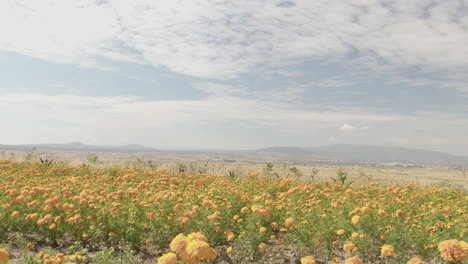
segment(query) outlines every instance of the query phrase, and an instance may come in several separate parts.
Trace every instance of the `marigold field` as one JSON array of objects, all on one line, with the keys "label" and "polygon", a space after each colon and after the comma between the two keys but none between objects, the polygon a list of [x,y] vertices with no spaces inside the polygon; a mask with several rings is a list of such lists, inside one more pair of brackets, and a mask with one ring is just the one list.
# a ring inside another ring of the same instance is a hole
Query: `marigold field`
[{"label": "marigold field", "polygon": [[111,168],[99,169],[7,161],[0,162],[0,262],[23,263],[273,263],[468,263],[467,231],[468,215],[468,195],[464,190],[444,187],[421,187],[414,185],[383,186],[375,182],[362,185],[348,185],[329,182],[305,182],[287,178],[273,179],[253,172],[243,177],[213,176],[150,170]]}]

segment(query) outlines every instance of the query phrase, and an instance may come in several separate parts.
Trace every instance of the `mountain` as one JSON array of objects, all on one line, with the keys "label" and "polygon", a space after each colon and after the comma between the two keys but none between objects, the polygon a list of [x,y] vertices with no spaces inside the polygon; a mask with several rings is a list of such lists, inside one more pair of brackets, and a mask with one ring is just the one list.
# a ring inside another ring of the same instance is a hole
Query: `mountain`
[{"label": "mountain", "polygon": [[38,150],[84,151],[93,152],[162,152],[181,155],[204,155],[210,157],[223,158],[250,159],[248,160],[271,158],[290,160],[327,160],[350,161],[389,162],[416,162],[461,163],[468,162],[468,157],[457,156],[441,152],[426,150],[404,148],[396,147],[374,146],[362,145],[338,144],[315,147],[297,147],[281,146],[242,151],[230,150],[164,150],[156,149],[135,144],[120,146],[101,146],[89,145],[78,142],[73,142],[62,144],[38,144],[16,145],[0,145],[0,149],[19,150],[31,151],[34,147]]},{"label": "mountain", "polygon": [[121,152],[156,152],[160,150],[136,144],[133,144],[121,146],[100,146],[90,145],[84,144],[80,142],[70,142],[72,143],[58,144],[35,144],[13,145],[0,145],[0,149],[23,150],[31,150],[35,148],[39,150],[53,150],[76,151],[101,151],[110,152],[114,151]]},{"label": "mountain", "polygon": [[400,161],[411,162],[434,161],[441,162],[468,162],[468,157],[456,156],[451,154],[428,150],[402,148],[398,147],[373,146],[345,144],[335,144],[325,146],[301,148],[302,147],[275,147],[260,149],[255,151],[256,154],[265,155],[271,155],[283,157],[310,159],[310,158],[329,159],[345,161],[381,161],[396,162]]}]

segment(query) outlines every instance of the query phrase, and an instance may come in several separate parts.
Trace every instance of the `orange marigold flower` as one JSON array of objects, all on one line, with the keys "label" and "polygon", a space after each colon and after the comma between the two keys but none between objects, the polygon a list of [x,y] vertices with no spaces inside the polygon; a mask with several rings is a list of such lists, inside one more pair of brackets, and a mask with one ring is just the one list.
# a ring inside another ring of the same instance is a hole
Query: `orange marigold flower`
[{"label": "orange marigold flower", "polygon": [[359,257],[355,256],[350,258],[349,258],[345,260],[345,264],[363,264],[363,262]]},{"label": "orange marigold flower", "polygon": [[445,261],[450,262],[456,262],[460,261],[460,262],[465,260],[468,259],[468,243],[464,241],[459,241],[456,239],[452,239],[450,240],[446,240],[439,243],[438,248],[441,254],[441,256]]},{"label": "orange marigold flower", "polygon": [[293,218],[287,218],[285,221],[285,226],[288,228],[293,226],[295,221]]},{"label": "orange marigold flower", "polygon": [[170,245],[171,250],[179,254],[184,251],[185,251],[186,248],[188,243],[188,240],[186,236],[182,234],[179,234],[174,238],[170,244]]},{"label": "orange marigold flower", "polygon": [[37,221],[37,225],[41,226],[47,223],[46,220],[42,219]]},{"label": "orange marigold flower", "polygon": [[412,258],[409,260],[408,260],[406,264],[424,264],[424,262],[418,257],[414,257]]},{"label": "orange marigold flower", "polygon": [[197,233],[192,233],[187,236],[188,240],[193,241],[193,240],[202,241],[208,243],[208,238],[207,240],[206,236],[199,232],[195,232]]},{"label": "orange marigold flower", "polygon": [[184,217],[182,220],[182,224],[185,225],[189,224],[190,223],[190,219],[188,217]]},{"label": "orange marigold flower", "polygon": [[193,256],[199,259],[200,260],[214,260],[217,256],[217,254],[215,250],[210,247],[208,243],[203,241],[198,240],[194,240],[189,242],[187,246],[186,251],[188,255]]},{"label": "orange marigold flower", "polygon": [[9,261],[10,257],[9,253],[4,248],[0,248],[0,261],[1,263],[5,263]]},{"label": "orange marigold flower", "polygon": [[386,214],[385,210],[381,209],[379,209],[378,212],[379,215],[382,216],[386,216]]},{"label": "orange marigold flower", "polygon": [[31,250],[35,248],[36,244],[33,242],[28,242],[26,246],[29,250]]},{"label": "orange marigold flower", "polygon": [[346,242],[343,246],[343,250],[348,252],[355,251],[357,249],[354,243],[350,241]]}]

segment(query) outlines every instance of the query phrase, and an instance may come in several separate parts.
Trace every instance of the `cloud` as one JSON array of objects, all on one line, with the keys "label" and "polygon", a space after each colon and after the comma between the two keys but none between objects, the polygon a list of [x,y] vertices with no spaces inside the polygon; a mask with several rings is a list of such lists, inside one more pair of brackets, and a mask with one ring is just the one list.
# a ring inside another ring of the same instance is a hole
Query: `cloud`
[{"label": "cloud", "polygon": [[338,129],[345,132],[350,132],[358,130],[363,131],[365,131],[369,129],[369,127],[367,126],[362,126],[358,127],[350,125],[350,124],[345,123]]},{"label": "cloud", "polygon": [[340,128],[341,132],[342,131],[348,132],[356,130],[356,127],[353,126],[348,124],[343,124]]},{"label": "cloud", "polygon": [[85,0],[78,2],[72,0],[22,1],[5,0],[0,2],[0,49],[7,50],[61,63],[70,63],[99,68],[101,58],[151,64],[157,67],[164,67],[176,72],[192,76],[219,79],[233,78],[266,65],[278,65],[282,67],[300,62],[308,58],[338,62],[353,53],[352,68],[361,67],[366,70],[378,71],[385,67],[401,68],[419,66],[430,71],[468,68],[468,53],[465,43],[468,43],[468,19],[466,2],[453,0],[441,1],[385,1],[364,1],[360,0],[344,1],[310,1],[306,0],[286,1],[245,0],[233,1],[146,1],[142,0],[126,1],[113,0],[105,1]]},{"label": "cloud", "polygon": [[71,95],[59,95],[55,96],[35,94],[10,94],[0,97],[0,110],[17,113],[31,119],[58,120],[65,122],[80,124],[86,123],[101,127],[109,126],[114,127],[130,126],[134,125],[156,127],[163,127],[185,123],[210,122],[220,120],[227,121],[234,120],[261,121],[274,127],[282,123],[290,123],[298,126],[304,122],[331,123],[345,120],[366,121],[386,121],[398,119],[402,116],[377,114],[349,110],[345,112],[334,111],[318,112],[304,110],[290,105],[273,102],[259,101],[255,99],[246,99],[229,96],[210,96],[197,100],[183,100],[149,101],[142,98],[131,96],[99,97]]},{"label": "cloud", "polygon": [[[326,129],[347,120],[358,122],[382,122],[396,120],[403,117],[348,110],[344,112],[337,111],[331,112],[320,112],[308,111],[285,104],[274,102],[259,101],[251,98],[244,99],[230,96],[219,97],[215,95],[196,100],[151,101],[136,97],[99,97],[68,95],[60,95],[54,96],[35,94],[9,94],[0,97],[0,111],[11,113],[3,122],[0,136],[21,142],[30,141],[46,141],[53,142],[70,140],[74,141],[84,137],[98,137],[97,142],[119,143],[123,139],[130,140],[135,131],[146,135],[144,136],[166,134],[171,142],[178,142],[173,134],[191,127],[209,134],[222,135],[228,132],[223,130],[235,123],[238,128],[243,127],[252,133],[264,129],[275,133],[292,135],[306,133],[313,133],[318,129]],[[25,133],[21,139],[20,133],[14,134],[17,130],[26,131],[36,130],[37,134]],[[190,138],[196,142],[198,137],[187,132],[186,138]],[[216,130],[210,132],[209,126],[215,126]],[[248,136],[257,138],[255,133]]]},{"label": "cloud", "polygon": [[[280,102],[263,101],[253,98],[242,98],[225,95],[213,94],[198,100],[184,100],[154,101],[132,96],[99,97],[70,95],[10,94],[0,96],[0,112],[9,114],[3,116],[0,137],[9,141],[2,144],[29,143],[46,143],[80,141],[95,144],[119,144],[140,143],[156,147],[201,148],[246,148],[270,146],[279,144],[288,145],[322,145],[324,141],[360,144],[387,145],[438,149],[451,152],[466,153],[466,136],[468,129],[465,115],[436,112],[419,113],[408,115],[393,115],[349,108],[332,111],[312,111]],[[344,132],[336,136],[337,126]],[[365,130],[367,126],[372,127],[372,134]]]}]

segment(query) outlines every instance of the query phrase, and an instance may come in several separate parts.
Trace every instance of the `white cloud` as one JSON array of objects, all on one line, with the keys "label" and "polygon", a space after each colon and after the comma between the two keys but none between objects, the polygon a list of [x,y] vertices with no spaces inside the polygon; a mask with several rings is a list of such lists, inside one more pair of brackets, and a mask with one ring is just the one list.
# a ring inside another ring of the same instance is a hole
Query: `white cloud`
[{"label": "white cloud", "polygon": [[[42,137],[48,138],[48,142],[56,142],[63,138],[74,141],[85,136],[90,137],[97,135],[103,135],[98,142],[109,142],[113,136],[116,141],[132,137],[128,131],[140,131],[147,135],[179,131],[182,127],[194,125],[207,133],[211,133],[207,126],[215,124],[220,125],[222,130],[223,124],[236,124],[240,126],[247,124],[252,129],[267,129],[276,133],[294,134],[312,132],[316,129],[324,129],[335,126],[345,120],[351,120],[357,122],[381,122],[399,120],[401,116],[382,115],[350,110],[343,112],[318,112],[303,110],[283,103],[260,101],[253,99],[245,99],[229,96],[222,97],[214,95],[198,100],[150,101],[135,97],[98,97],[67,95],[52,96],[33,94],[12,94],[0,96],[0,111],[6,113],[12,113],[9,119],[3,121],[0,136],[14,141],[21,142],[38,140]],[[23,137],[13,133],[26,126],[31,126],[23,131],[42,131],[37,134],[26,133]],[[177,142],[177,138],[171,138],[171,142]],[[214,131],[218,134],[223,134],[223,131]],[[187,138],[192,137],[188,131]],[[251,136],[258,138],[255,134]]]},{"label": "white cloud", "polygon": [[348,132],[356,130],[356,127],[353,126],[345,123],[346,124],[343,124],[340,128],[341,131]]},{"label": "white cloud", "polygon": [[402,67],[418,65],[434,70],[468,68],[468,54],[466,46],[468,42],[468,13],[462,2],[454,0],[438,1],[421,0],[415,1],[394,0],[368,1],[357,0],[349,1],[327,0],[315,1],[303,0],[291,1],[286,5],[275,1],[255,0],[221,1],[206,0],[198,1],[174,1],[170,0],[152,1],[141,0],[127,1],[118,0],[100,1],[46,0],[42,1],[26,0],[19,1],[3,0],[0,4],[0,49],[13,51],[52,61],[92,66],[99,64],[95,57],[105,57],[116,60],[126,60],[166,67],[175,72],[194,76],[214,78],[230,78],[255,69],[262,65],[285,65],[301,61],[305,58],[325,58],[336,61],[352,50],[358,51],[362,60],[353,60],[375,70],[376,64],[368,58],[378,58],[393,67]]},{"label": "white cloud", "polygon": [[[421,113],[404,116],[381,114],[360,111],[355,109],[342,109],[331,112],[310,111],[279,102],[260,101],[254,98],[240,98],[226,95],[222,96],[214,94],[198,100],[149,101],[138,97],[99,97],[68,95],[10,94],[0,96],[0,112],[9,113],[3,116],[0,137],[9,141],[2,144],[82,141],[93,144],[119,144],[138,143],[158,147],[199,148],[244,148],[269,146],[278,144],[289,145],[321,145],[326,142],[403,146],[442,150],[457,153],[466,153],[466,137],[468,130],[465,115],[442,113]],[[344,132],[353,132],[335,135],[337,126]],[[364,131],[368,125],[372,130]]]}]

